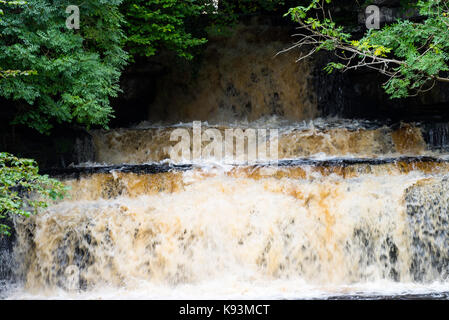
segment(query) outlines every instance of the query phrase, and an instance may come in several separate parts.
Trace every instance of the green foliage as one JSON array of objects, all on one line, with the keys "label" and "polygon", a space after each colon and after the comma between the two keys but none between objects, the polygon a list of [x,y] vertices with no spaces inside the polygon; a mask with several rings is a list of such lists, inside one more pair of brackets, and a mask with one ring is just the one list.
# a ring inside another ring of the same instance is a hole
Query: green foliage
[{"label": "green foliage", "polygon": [[[43,133],[48,133],[54,122],[75,122],[88,127],[94,125],[106,126],[113,113],[109,100],[110,97],[115,97],[119,91],[118,83],[122,68],[126,62],[127,54],[121,47],[124,37],[121,27],[123,19],[118,9],[122,0],[91,0],[87,1],[63,0],[30,0],[19,6],[2,6],[4,14],[0,23],[0,68],[11,70],[34,70],[31,76],[25,77],[16,76],[0,79],[0,96],[17,101],[19,107],[14,123],[26,125]],[[81,14],[81,30],[70,30],[64,25],[68,16],[65,12],[68,5],[79,5]]]},{"label": "green foliage", "polygon": [[286,4],[295,4],[299,1],[293,0],[220,0],[219,2],[220,6],[218,11],[214,15],[206,29],[209,35],[216,36],[229,36],[233,31],[241,16],[253,15],[258,13],[273,14],[280,14]]},{"label": "green foliage", "polygon": [[325,66],[323,70],[330,74],[335,70],[337,69],[338,70],[344,69],[345,66],[344,65],[340,63],[330,62]]},{"label": "green foliage", "polygon": [[427,18],[421,23],[415,23],[407,20],[399,21],[380,30],[372,32],[365,36],[366,41],[373,45],[388,47],[395,57],[399,58],[404,63],[394,70],[398,72],[398,76],[391,79],[385,86],[386,92],[394,98],[400,98],[410,95],[410,93],[426,84],[430,80],[438,78],[441,72],[449,71],[449,20],[447,16],[447,11],[442,11],[443,7],[438,5],[443,1],[418,1],[417,5],[420,9],[420,13]]},{"label": "green foliage", "polygon": [[[35,75],[37,71],[31,70],[24,71],[18,70],[3,70],[0,66],[0,78],[12,77],[21,76]],[[2,1],[0,0],[0,5],[8,5],[10,6],[23,5],[27,3],[24,1]],[[0,15],[1,17],[4,13],[3,11],[0,7]]]},{"label": "green foliage", "polygon": [[[212,0],[125,0],[121,10],[127,19],[126,28],[127,39],[126,45],[130,53],[136,56],[153,56],[159,53],[161,49],[173,51],[179,56],[191,60],[194,56],[197,49],[207,42],[207,36],[229,36],[238,22],[240,17],[259,12],[278,12],[289,0],[221,0],[216,2]],[[219,2],[219,8],[214,6]]]},{"label": "green foliage", "polygon": [[[5,152],[0,152],[0,219],[10,217],[16,215],[27,216],[37,212],[39,208],[46,208],[49,204],[44,200],[55,200],[62,199],[68,189],[62,183],[45,175],[38,174],[38,167],[34,160],[18,158]],[[0,235],[9,235],[9,227],[0,223]]]},{"label": "green foliage", "polygon": [[126,44],[131,54],[139,56],[153,56],[163,48],[176,52],[181,57],[188,59],[193,59],[192,49],[207,42],[204,37],[195,37],[188,28],[189,22],[200,17],[203,12],[212,12],[214,8],[211,1],[185,0],[125,0],[122,10],[127,19],[126,30],[127,37]]},{"label": "green foliage", "polygon": [[354,60],[359,59],[355,67],[370,67],[390,77],[383,87],[392,98],[402,98],[414,95],[431,89],[436,81],[449,82],[449,79],[441,75],[449,70],[449,9],[447,0],[420,0],[413,3],[408,2],[405,7],[415,7],[424,18],[421,23],[398,19],[395,23],[385,26],[379,30],[368,30],[361,39],[354,40],[351,34],[344,31],[344,27],[337,25],[331,17],[326,15],[327,9],[323,7],[331,0],[312,0],[308,6],[300,6],[290,9],[287,14],[295,21],[299,22],[305,29],[309,30],[315,45],[315,52],[323,49],[336,52],[339,58],[348,61],[344,65],[331,63],[324,69],[331,73],[334,69],[347,70],[352,68]]},{"label": "green foliage", "polygon": [[[286,3],[292,1],[286,0],[221,0],[220,3],[220,11],[225,14],[231,17],[235,20],[238,18],[238,15],[248,15],[258,13],[269,13],[278,12]],[[296,3],[299,1],[293,1]]]}]

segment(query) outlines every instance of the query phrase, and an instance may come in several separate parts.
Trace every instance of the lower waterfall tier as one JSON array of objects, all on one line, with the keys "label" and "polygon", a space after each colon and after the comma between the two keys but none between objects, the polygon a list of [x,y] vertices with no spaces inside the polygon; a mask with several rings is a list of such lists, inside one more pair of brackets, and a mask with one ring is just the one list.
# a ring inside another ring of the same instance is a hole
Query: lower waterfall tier
[{"label": "lower waterfall tier", "polygon": [[399,163],[375,164],[357,164],[328,168],[317,165],[288,167],[237,167],[227,170],[217,167],[151,174],[117,172],[82,175],[78,178],[64,181],[71,187],[71,198],[53,205],[44,212],[29,219],[16,219],[17,240],[14,252],[17,265],[17,277],[23,281],[23,288],[11,290],[10,297],[109,297],[113,292],[131,298],[196,297],[291,297],[296,298],[325,295],[342,295],[357,292],[396,292],[449,291],[447,280],[449,269],[449,195],[448,164],[435,162]]}]

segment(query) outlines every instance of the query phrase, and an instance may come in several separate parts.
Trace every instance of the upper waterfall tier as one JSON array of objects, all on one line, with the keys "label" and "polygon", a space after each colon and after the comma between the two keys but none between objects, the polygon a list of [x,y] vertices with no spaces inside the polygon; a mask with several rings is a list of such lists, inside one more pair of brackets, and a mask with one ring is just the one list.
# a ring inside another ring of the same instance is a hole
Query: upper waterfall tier
[{"label": "upper waterfall tier", "polygon": [[[283,126],[278,130],[275,124],[267,123],[250,125],[218,125],[214,126],[202,124],[199,131],[195,133],[192,124],[187,124],[169,127],[149,127],[92,132],[95,155],[94,162],[107,165],[130,164],[140,164],[167,161],[175,163],[206,162],[225,162],[231,164],[239,163],[247,161],[251,143],[257,145],[257,153],[262,148],[270,151],[257,158],[258,162],[277,160],[311,158],[325,159],[332,158],[374,158],[410,156],[435,155],[434,146],[429,145],[425,138],[425,129],[417,125],[409,124],[403,124],[395,128],[371,124],[350,123],[312,122]],[[187,155],[179,153],[179,157],[174,159],[172,153],[173,148],[181,141],[182,131],[187,138]],[[235,136],[239,134],[243,137],[243,146],[239,153],[236,140],[231,140],[231,149],[226,149],[225,142],[228,131]],[[217,142],[217,135],[222,145],[218,146],[219,150],[218,157],[216,152],[210,152],[211,142]],[[195,153],[194,148],[195,135],[197,135],[201,150]],[[259,125],[264,125],[266,129],[259,129]],[[253,141],[249,142],[251,138],[251,129],[253,134]]]}]

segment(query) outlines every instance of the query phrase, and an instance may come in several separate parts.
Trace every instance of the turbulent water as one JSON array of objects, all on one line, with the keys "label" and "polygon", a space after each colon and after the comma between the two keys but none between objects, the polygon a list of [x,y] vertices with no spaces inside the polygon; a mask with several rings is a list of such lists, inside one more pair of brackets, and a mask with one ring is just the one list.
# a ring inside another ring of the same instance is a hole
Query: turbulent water
[{"label": "turbulent water", "polygon": [[[59,176],[71,189],[69,198],[28,219],[16,219],[15,224],[17,232],[12,261],[15,270],[14,281],[2,295],[7,298],[135,298],[139,299],[180,298],[315,298],[343,296],[418,294],[439,296],[449,291],[449,179],[449,164],[441,152],[429,145],[422,128],[409,123],[393,128],[377,125],[317,122],[285,127],[279,133],[279,164],[223,165],[212,159],[190,159],[194,166],[155,165],[153,171],[141,164],[167,161],[172,127],[146,127],[93,133],[97,165],[87,164]],[[108,168],[101,165],[121,165]]]},{"label": "turbulent water", "polygon": [[[423,133],[419,127],[408,124],[404,124],[394,129],[389,127],[370,123],[342,121],[314,121],[291,124],[280,122],[276,118],[271,124],[269,121],[248,123],[242,127],[241,123],[230,125],[219,124],[212,126],[206,125],[201,132],[213,128],[224,136],[226,130],[240,128],[244,131],[250,129],[264,128],[269,130],[275,128],[279,131],[278,146],[278,152],[276,156],[280,159],[316,158],[323,159],[343,157],[362,158],[397,157],[407,155],[413,156],[433,154],[431,146],[427,146]],[[133,129],[121,129],[110,131],[92,131],[93,141],[96,152],[96,162],[104,164],[121,164],[125,163],[136,164],[159,162],[170,158],[170,150],[177,143],[177,139],[171,140],[171,135],[174,130],[184,127],[192,137],[192,124],[180,124],[172,127],[148,126],[143,124]],[[213,155],[209,157],[192,157],[188,159],[181,159],[181,162],[217,162],[218,158]],[[203,139],[202,144],[204,148],[211,142],[207,139]],[[270,148],[271,140],[267,139],[267,148]],[[269,157],[263,160],[274,160]]]}]

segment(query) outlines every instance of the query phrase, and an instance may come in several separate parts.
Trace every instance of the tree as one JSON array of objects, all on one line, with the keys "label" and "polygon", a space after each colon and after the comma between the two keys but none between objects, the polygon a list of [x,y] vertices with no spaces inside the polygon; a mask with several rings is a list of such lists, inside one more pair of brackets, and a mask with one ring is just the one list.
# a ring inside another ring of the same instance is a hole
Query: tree
[{"label": "tree", "polygon": [[[0,22],[0,67],[4,70],[34,70],[29,77],[14,76],[23,73],[14,71],[7,77],[0,78],[0,96],[16,101],[16,116],[13,123],[26,125],[43,133],[48,133],[55,122],[74,122],[88,127],[94,125],[106,126],[113,113],[109,99],[116,96],[119,91],[118,83],[122,67],[126,64],[127,55],[122,46],[124,35],[121,28],[123,18],[119,11],[119,6],[122,0],[93,0],[89,1],[59,0],[30,0],[25,3],[21,2],[1,3],[4,14]],[[81,13],[81,30],[69,30],[65,23],[68,15],[65,11],[68,5],[78,5]]]},{"label": "tree", "polygon": [[121,9],[126,18],[126,45],[131,55],[148,57],[156,55],[162,50],[166,50],[174,52],[180,57],[191,60],[200,47],[207,42],[210,35],[229,35],[239,19],[239,15],[245,15],[260,12],[276,12],[287,2],[293,0],[125,0]]},{"label": "tree", "polygon": [[[34,70],[26,70],[28,71],[14,70],[6,69],[6,70],[1,67],[0,68],[0,78],[12,77],[19,76],[27,76],[32,74],[36,74]],[[26,3],[23,1],[6,1],[0,0],[0,4],[5,5],[22,5]],[[0,8],[0,16],[4,15],[4,11]]]},{"label": "tree", "polygon": [[201,45],[207,42],[206,37],[198,37],[193,35],[193,31],[188,29],[188,24],[194,20],[199,18],[201,14],[208,12],[212,12],[214,7],[212,1],[186,0],[125,0],[122,11],[126,17],[126,31],[127,37],[126,44],[131,54],[138,56],[152,56],[162,49],[167,49],[174,52],[179,56],[188,59],[193,59],[192,49]]},{"label": "tree", "polygon": [[411,4],[423,19],[421,22],[414,22],[409,19],[401,19],[378,30],[370,29],[359,39],[354,39],[352,34],[342,26],[336,24],[328,7],[332,0],[312,0],[308,6],[300,6],[290,9],[288,13],[300,26],[298,36],[302,38],[285,51],[295,48],[302,48],[307,50],[298,60],[302,60],[321,50],[333,51],[339,60],[328,64],[325,69],[329,73],[336,69],[344,71],[362,68],[368,68],[386,75],[388,79],[383,86],[386,92],[393,98],[400,98],[414,96],[432,89],[437,82],[449,82],[447,75],[449,58],[449,9],[447,0],[420,0]]},{"label": "tree", "polygon": [[[43,200],[48,199],[54,200],[64,197],[66,190],[62,183],[45,175],[38,175],[39,170],[35,161],[28,159],[21,159],[7,153],[3,152],[0,155],[0,219],[10,218],[11,216],[18,215],[27,216],[41,208],[47,207],[48,203]],[[5,69],[7,70],[0,69],[0,78],[23,76],[27,76],[36,74],[34,70],[25,71]],[[4,224],[0,223],[0,236],[5,235],[10,235],[10,227]],[[25,2],[13,1],[0,1],[0,4],[9,5],[23,5]],[[0,9],[0,15],[3,15],[3,10]]]},{"label": "tree", "polygon": [[[67,190],[62,183],[45,175],[38,174],[39,169],[35,161],[30,159],[21,159],[4,152],[0,152],[0,219],[2,219],[16,215],[27,216],[38,211],[39,208],[45,208],[49,204],[44,200],[53,200],[62,199]],[[9,227],[0,223],[0,235],[10,235]]]}]

